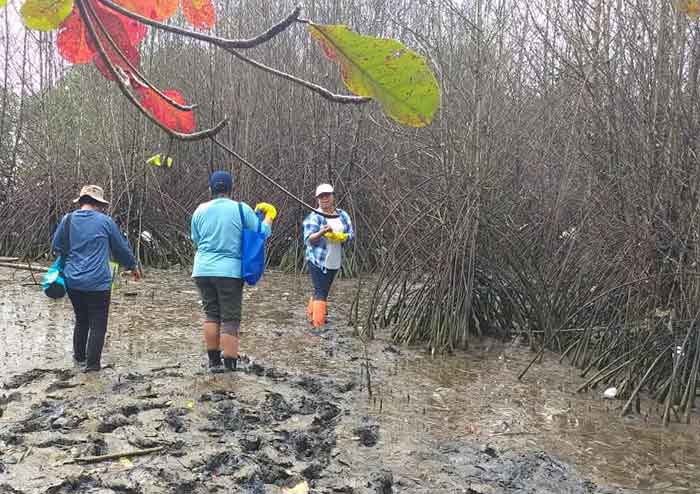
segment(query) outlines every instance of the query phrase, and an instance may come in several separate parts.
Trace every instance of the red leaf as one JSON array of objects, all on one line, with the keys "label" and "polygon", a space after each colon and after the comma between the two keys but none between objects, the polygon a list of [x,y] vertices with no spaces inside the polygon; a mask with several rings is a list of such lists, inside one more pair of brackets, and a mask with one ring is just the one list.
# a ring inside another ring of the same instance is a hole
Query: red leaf
[{"label": "red leaf", "polygon": [[74,6],[73,10],[69,16],[61,23],[57,39],[57,47],[59,52],[64,59],[75,64],[83,64],[91,62],[95,52],[92,46],[88,41],[88,34],[87,29],[80,16],[78,9]]},{"label": "red leaf", "polygon": [[212,0],[180,0],[183,14],[190,24],[196,28],[201,29],[209,29],[213,27],[216,21],[216,14]]},{"label": "red leaf", "polygon": [[[128,32],[120,18],[110,12],[104,11],[99,11],[98,15],[105,29],[118,48],[128,61],[135,67],[139,65],[140,59],[140,55],[137,49],[132,43]],[[115,67],[119,67],[127,73],[132,72],[126,62],[113,48],[106,36],[95,22],[95,27],[102,45],[109,59]],[[110,71],[90,39],[89,38],[88,42],[95,52],[94,57],[95,65],[108,80],[115,80]]]},{"label": "red leaf", "polygon": [[174,15],[177,10],[178,4],[178,0],[113,0],[118,4],[128,9],[133,12],[157,21],[162,21],[168,19]]},{"label": "red leaf", "polygon": [[99,2],[94,0],[90,2],[94,7],[99,17],[104,20],[105,17],[112,16],[117,17],[123,25],[128,35],[132,45],[137,46],[144,38],[147,32],[147,26],[135,20],[125,16],[115,11],[110,9]]},{"label": "red leaf", "polygon": [[[141,84],[132,78],[132,85],[140,101],[153,117],[171,130],[184,133],[190,133],[194,131],[196,126],[194,112],[180,110],[174,107],[164,99],[157,93],[148,87]],[[171,99],[182,105],[186,104],[185,100],[181,94],[176,90],[170,89],[162,92]]]}]

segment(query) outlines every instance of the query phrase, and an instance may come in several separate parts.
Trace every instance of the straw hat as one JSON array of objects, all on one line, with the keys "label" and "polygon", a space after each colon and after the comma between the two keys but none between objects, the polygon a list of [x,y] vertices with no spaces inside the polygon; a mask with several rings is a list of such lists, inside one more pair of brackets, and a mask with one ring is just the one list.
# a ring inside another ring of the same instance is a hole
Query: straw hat
[{"label": "straw hat", "polygon": [[86,185],[81,188],[79,196],[72,202],[77,203],[82,197],[87,196],[102,204],[108,205],[109,201],[105,200],[104,195],[104,191],[100,186],[94,185]]}]

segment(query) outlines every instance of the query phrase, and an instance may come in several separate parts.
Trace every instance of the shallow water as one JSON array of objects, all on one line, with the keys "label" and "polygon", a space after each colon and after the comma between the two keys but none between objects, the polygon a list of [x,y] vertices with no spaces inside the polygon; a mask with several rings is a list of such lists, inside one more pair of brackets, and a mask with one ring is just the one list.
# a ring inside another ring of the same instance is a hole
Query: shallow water
[{"label": "shallow water", "polygon": [[[699,415],[692,416],[690,425],[673,424],[668,429],[659,425],[657,410],[645,403],[643,417],[619,418],[620,402],[601,399],[602,389],[582,396],[573,392],[582,381],[573,368],[558,364],[555,356],[547,356],[543,364],[534,366],[521,383],[516,378],[532,355],[525,349],[486,340],[471,351],[450,356],[431,357],[420,350],[400,348],[399,352],[380,339],[369,344],[374,396],[359,393],[356,408],[378,420],[382,430],[379,449],[366,452],[365,462],[377,462],[422,480],[429,480],[431,472],[420,468],[420,459],[410,454],[429,441],[463,438],[487,442],[500,450],[542,449],[576,465],[579,472],[597,482],[645,492],[700,492]],[[198,294],[185,273],[151,271],[140,284],[123,280],[114,293],[107,343],[103,363],[134,370],[178,363],[195,366],[205,363],[199,327],[201,319]],[[361,345],[356,340],[346,344],[311,337],[305,332],[304,309],[308,285],[306,277],[269,273],[259,286],[245,291],[242,352],[279,367],[292,371],[351,379],[364,379],[360,369]],[[34,286],[22,286],[32,281],[26,273],[4,270],[0,272],[0,380],[33,368],[71,366],[72,311],[68,300],[50,301]],[[339,279],[330,298],[341,308],[348,306],[356,282]],[[336,330],[347,335],[352,330],[344,325],[344,310],[330,308]],[[195,380],[193,387],[207,386]]]}]

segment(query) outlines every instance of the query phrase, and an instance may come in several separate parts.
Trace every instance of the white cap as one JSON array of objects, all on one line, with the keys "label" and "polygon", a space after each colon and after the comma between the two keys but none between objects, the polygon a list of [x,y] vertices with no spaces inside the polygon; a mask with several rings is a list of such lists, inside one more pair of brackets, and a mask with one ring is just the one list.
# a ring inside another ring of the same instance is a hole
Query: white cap
[{"label": "white cap", "polygon": [[316,188],[315,197],[317,197],[322,194],[329,193],[334,193],[334,189],[333,188],[330,184],[324,183],[325,184],[321,184]]}]

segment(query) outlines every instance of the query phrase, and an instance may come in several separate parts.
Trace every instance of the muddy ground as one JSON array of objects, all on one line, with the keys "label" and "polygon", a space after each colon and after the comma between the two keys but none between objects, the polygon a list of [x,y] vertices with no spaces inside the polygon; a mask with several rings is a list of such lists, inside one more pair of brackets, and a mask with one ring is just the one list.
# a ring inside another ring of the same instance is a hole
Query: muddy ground
[{"label": "muddy ground", "polygon": [[[366,494],[458,492],[477,494],[514,492],[551,493],[590,493],[617,492],[581,479],[571,468],[543,452],[502,452],[491,446],[457,438],[407,451],[401,461],[419,462],[433,474],[427,479],[396,472],[382,462],[382,451],[375,451],[383,431],[378,423],[353,411],[353,402],[364,399],[356,381],[341,381],[290,372],[250,360],[242,373],[210,376],[202,369],[173,365],[135,373],[124,369],[106,369],[101,375],[83,374],[77,369],[34,369],[11,377],[4,385],[1,407],[18,420],[2,424],[0,466],[4,478],[0,493],[174,493],[237,492],[253,494],[291,492],[335,493]],[[125,456],[92,464],[83,462],[117,452]],[[129,457],[127,453],[152,448],[163,448],[142,457]]]},{"label": "muddy ground", "polygon": [[[538,427],[542,437],[562,435],[555,429],[537,425],[540,401],[551,407],[552,399],[526,397],[551,385],[551,381],[517,385],[510,381],[508,366],[527,358],[527,350],[506,345],[472,354],[447,368],[449,379],[438,378],[438,369],[421,349],[398,348],[380,339],[367,346],[373,395],[368,396],[364,347],[345,323],[341,309],[332,313],[332,331],[326,339],[310,336],[304,323],[303,292],[306,280],[270,274],[262,286],[247,291],[243,346],[248,355],[243,372],[209,376],[199,335],[197,295],[182,275],[162,274],[116,292],[102,373],[84,374],[70,362],[71,309],[65,301],[50,306],[33,287],[21,285],[16,278],[0,287],[0,330],[5,360],[0,373],[0,493],[283,493],[344,493],[373,494],[404,493],[627,493],[641,490],[603,487],[605,471],[597,470],[594,483],[555,453],[523,440]],[[443,388],[415,374],[423,371],[432,378],[451,385]],[[495,386],[491,366],[503,372],[503,382]],[[564,414],[546,414],[546,421],[559,421]],[[164,284],[169,287],[166,297],[156,290]],[[673,492],[662,487],[651,492]],[[142,457],[129,454],[146,451]],[[113,454],[111,459],[94,458]]]}]

